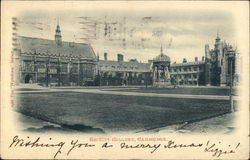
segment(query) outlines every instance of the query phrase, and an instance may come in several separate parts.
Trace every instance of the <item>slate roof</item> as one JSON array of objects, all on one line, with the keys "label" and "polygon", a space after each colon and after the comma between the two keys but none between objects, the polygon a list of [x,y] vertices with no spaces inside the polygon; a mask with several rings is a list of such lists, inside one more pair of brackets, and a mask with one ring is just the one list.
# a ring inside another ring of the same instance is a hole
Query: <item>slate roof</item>
[{"label": "slate roof", "polygon": [[46,39],[35,38],[20,36],[19,39],[19,47],[18,47],[21,51],[21,53],[35,53],[40,54],[59,55],[60,52],[60,56],[74,56],[84,58],[96,59],[96,56],[91,46],[92,45],[82,43],[62,42],[62,45],[57,45],[55,41]]},{"label": "slate roof", "polygon": [[187,66],[198,65],[205,64],[205,61],[196,61],[198,62],[193,62],[179,63],[174,63],[169,66],[171,67],[183,66]]},{"label": "slate roof", "polygon": [[[148,72],[150,69],[151,64],[149,63],[142,63],[134,61],[111,61],[99,60],[98,65],[99,66],[103,67],[102,71],[103,70],[120,71],[132,71],[136,72],[134,71],[141,72]],[[112,69],[112,66],[116,68]],[[107,69],[104,68],[107,66]],[[133,67],[133,69],[130,68]],[[118,69],[119,68],[121,69]]]},{"label": "slate roof", "polygon": [[[98,62],[98,66],[101,67],[100,70],[109,71],[124,71],[141,72],[149,72],[151,69],[151,65],[153,64],[149,63],[132,62],[130,61],[119,61],[121,62],[115,61],[111,61],[99,60]],[[198,61],[196,62],[192,62],[182,63],[172,64],[171,63],[170,68],[174,67],[187,66],[202,65],[206,63],[203,61]],[[132,67],[133,67],[133,69],[129,68]],[[111,68],[114,67],[116,68]]]}]

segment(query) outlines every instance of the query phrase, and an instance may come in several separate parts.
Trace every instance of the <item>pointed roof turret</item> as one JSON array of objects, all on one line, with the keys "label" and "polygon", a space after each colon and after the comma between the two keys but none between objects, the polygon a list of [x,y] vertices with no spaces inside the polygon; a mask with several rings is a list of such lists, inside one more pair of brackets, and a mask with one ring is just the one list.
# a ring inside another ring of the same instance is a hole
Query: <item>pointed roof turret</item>
[{"label": "pointed roof turret", "polygon": [[163,54],[163,48],[161,43],[161,52],[159,53]]},{"label": "pointed roof turret", "polygon": [[219,33],[217,32],[216,42],[220,41],[221,40],[219,36]]},{"label": "pointed roof turret", "polygon": [[159,55],[153,59],[153,62],[170,62],[170,57],[166,55],[163,53],[163,48],[161,44],[161,51],[160,55]]},{"label": "pointed roof turret", "polygon": [[58,19],[55,33],[55,40],[57,45],[62,45],[62,39],[61,32],[59,24],[59,20]]}]

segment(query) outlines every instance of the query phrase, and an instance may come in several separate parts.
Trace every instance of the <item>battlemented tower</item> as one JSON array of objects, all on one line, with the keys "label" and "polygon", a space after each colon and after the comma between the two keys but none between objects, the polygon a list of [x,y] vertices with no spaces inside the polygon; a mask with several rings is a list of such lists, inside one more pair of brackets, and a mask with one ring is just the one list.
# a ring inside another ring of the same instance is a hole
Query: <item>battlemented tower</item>
[{"label": "battlemented tower", "polygon": [[215,40],[214,48],[210,50],[209,45],[205,45],[205,49],[206,63],[205,67],[206,79],[206,85],[224,86],[228,86],[230,83],[230,76],[229,57],[230,54],[234,56],[232,59],[232,65],[233,63],[232,71],[233,77],[235,73],[235,66],[238,64],[235,64],[235,59],[236,49],[233,48],[232,45],[227,44],[225,41],[221,41],[221,40],[218,34]]}]

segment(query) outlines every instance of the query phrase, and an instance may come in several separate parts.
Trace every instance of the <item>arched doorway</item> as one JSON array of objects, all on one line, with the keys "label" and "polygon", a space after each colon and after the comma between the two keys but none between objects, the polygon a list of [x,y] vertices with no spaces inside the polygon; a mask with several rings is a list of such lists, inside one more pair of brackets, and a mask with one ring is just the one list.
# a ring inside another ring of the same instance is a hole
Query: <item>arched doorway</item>
[{"label": "arched doorway", "polygon": [[128,80],[124,79],[122,85],[127,86],[127,81]]},{"label": "arched doorway", "polygon": [[32,76],[30,75],[26,75],[25,78],[25,83],[30,83],[31,79],[32,81]]}]

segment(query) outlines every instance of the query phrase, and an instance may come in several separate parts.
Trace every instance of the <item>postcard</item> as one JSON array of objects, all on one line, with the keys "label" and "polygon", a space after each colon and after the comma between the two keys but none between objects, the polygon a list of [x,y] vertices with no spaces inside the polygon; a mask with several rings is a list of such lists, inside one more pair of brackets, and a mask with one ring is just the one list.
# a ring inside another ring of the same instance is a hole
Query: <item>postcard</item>
[{"label": "postcard", "polygon": [[1,144],[1,159],[8,159],[248,159],[249,153],[249,3],[245,1],[96,1],[3,1],[1,8]]}]

